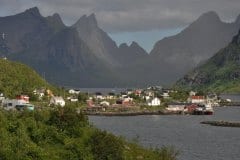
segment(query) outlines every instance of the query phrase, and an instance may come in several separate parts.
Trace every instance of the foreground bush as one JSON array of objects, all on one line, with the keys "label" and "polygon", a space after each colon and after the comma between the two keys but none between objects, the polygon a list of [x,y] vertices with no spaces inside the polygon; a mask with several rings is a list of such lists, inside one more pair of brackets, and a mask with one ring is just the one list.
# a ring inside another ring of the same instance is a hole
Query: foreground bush
[{"label": "foreground bush", "polygon": [[138,145],[133,143],[128,143],[123,139],[115,136],[104,131],[101,131],[89,125],[87,117],[81,113],[77,113],[75,109],[70,107],[63,108],[58,108],[51,110],[46,110],[30,112],[26,111],[20,112],[8,112],[0,109],[0,160],[62,160],[120,160],[133,160],[137,159],[162,160],[175,160],[177,155],[175,151],[165,147],[161,149],[144,149]]}]

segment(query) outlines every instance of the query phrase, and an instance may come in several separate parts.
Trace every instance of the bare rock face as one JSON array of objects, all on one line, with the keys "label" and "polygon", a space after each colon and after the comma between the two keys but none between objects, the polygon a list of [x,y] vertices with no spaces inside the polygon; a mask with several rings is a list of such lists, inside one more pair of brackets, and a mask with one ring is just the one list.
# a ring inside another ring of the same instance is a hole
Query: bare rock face
[{"label": "bare rock face", "polygon": [[[72,27],[65,26],[58,13],[44,18],[39,12],[38,8],[34,7],[16,15],[4,17],[0,17],[0,57],[5,56],[11,60],[19,61],[29,65],[35,69],[41,76],[43,73],[48,80],[57,84],[62,85],[80,87],[111,87],[142,86],[158,84],[168,84],[173,82],[200,63],[204,62],[220,49],[226,46],[237,32],[240,27],[240,15],[234,23],[223,23],[215,12],[206,13],[179,34],[175,36],[165,38],[156,43],[155,47],[149,54],[140,46],[134,41],[130,46],[123,44],[118,47],[114,41],[99,27],[95,15],[93,14],[89,16],[83,15]],[[239,44],[239,38],[237,37],[233,41]],[[231,76],[238,77],[238,71]],[[206,80],[202,79],[199,83]],[[239,58],[235,56],[235,59]]]},{"label": "bare rock face", "polygon": [[208,91],[227,92],[235,92],[239,91],[239,86],[238,86],[240,79],[240,31],[233,39],[231,43],[226,47],[218,52],[211,58],[202,65],[196,68],[187,74],[181,79],[176,83],[176,86],[184,88],[208,90]]},{"label": "bare rock face", "polygon": [[118,49],[116,44],[103,30],[98,27],[97,21],[94,13],[89,16],[85,16],[87,15],[82,16],[72,27],[75,28],[78,32],[79,36],[86,44],[95,55],[97,57],[102,60],[106,63],[108,63],[114,66],[117,65],[119,65],[118,61],[115,59],[115,55]]},{"label": "bare rock face", "polygon": [[[240,27],[240,22],[239,18],[233,23],[226,23],[221,21],[218,15],[214,12],[208,12],[199,17],[199,18],[180,33],[174,36],[165,38],[157,42],[154,47],[150,54],[151,58],[155,61],[154,66],[159,69],[163,67],[167,68],[171,68],[170,73],[168,74],[172,75],[173,79],[180,76],[209,59],[211,57],[222,48],[228,45],[231,41],[233,36],[236,35]],[[165,66],[160,66],[162,62]],[[155,65],[155,64],[160,64],[159,66]]]}]

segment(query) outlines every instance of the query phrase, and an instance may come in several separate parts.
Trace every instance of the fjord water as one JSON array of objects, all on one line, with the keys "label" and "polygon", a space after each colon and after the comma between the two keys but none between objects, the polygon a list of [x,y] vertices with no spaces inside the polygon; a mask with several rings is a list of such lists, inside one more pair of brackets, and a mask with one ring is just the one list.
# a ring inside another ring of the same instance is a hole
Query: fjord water
[{"label": "fjord water", "polygon": [[240,121],[240,107],[221,107],[215,108],[215,112],[213,116],[199,116],[181,115],[161,116],[163,115],[155,116],[143,116],[121,117],[104,117],[90,116],[89,119],[96,127],[110,132],[116,135],[123,136],[130,140],[138,138],[139,143],[147,147],[173,146],[180,151],[179,160],[240,160],[240,128],[217,127],[200,124],[201,121],[214,120]]}]

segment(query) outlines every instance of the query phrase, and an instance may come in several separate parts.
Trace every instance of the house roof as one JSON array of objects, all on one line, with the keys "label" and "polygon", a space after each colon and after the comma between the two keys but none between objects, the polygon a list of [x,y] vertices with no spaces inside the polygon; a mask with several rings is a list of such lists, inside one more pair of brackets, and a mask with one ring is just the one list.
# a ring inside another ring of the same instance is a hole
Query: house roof
[{"label": "house roof", "polygon": [[191,99],[205,99],[205,97],[203,96],[191,96]]}]

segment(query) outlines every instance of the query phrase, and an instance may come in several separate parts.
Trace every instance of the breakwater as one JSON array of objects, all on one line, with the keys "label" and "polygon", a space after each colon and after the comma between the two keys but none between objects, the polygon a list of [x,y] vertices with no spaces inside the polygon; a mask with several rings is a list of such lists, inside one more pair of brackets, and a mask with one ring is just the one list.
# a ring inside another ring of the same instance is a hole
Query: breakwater
[{"label": "breakwater", "polygon": [[148,115],[169,115],[180,114],[179,112],[175,112],[159,111],[138,111],[136,112],[86,112],[87,115],[96,116],[133,116]]},{"label": "breakwater", "polygon": [[235,122],[221,121],[204,121],[199,123],[203,124],[207,124],[213,126],[229,127],[240,127],[240,122]]}]

